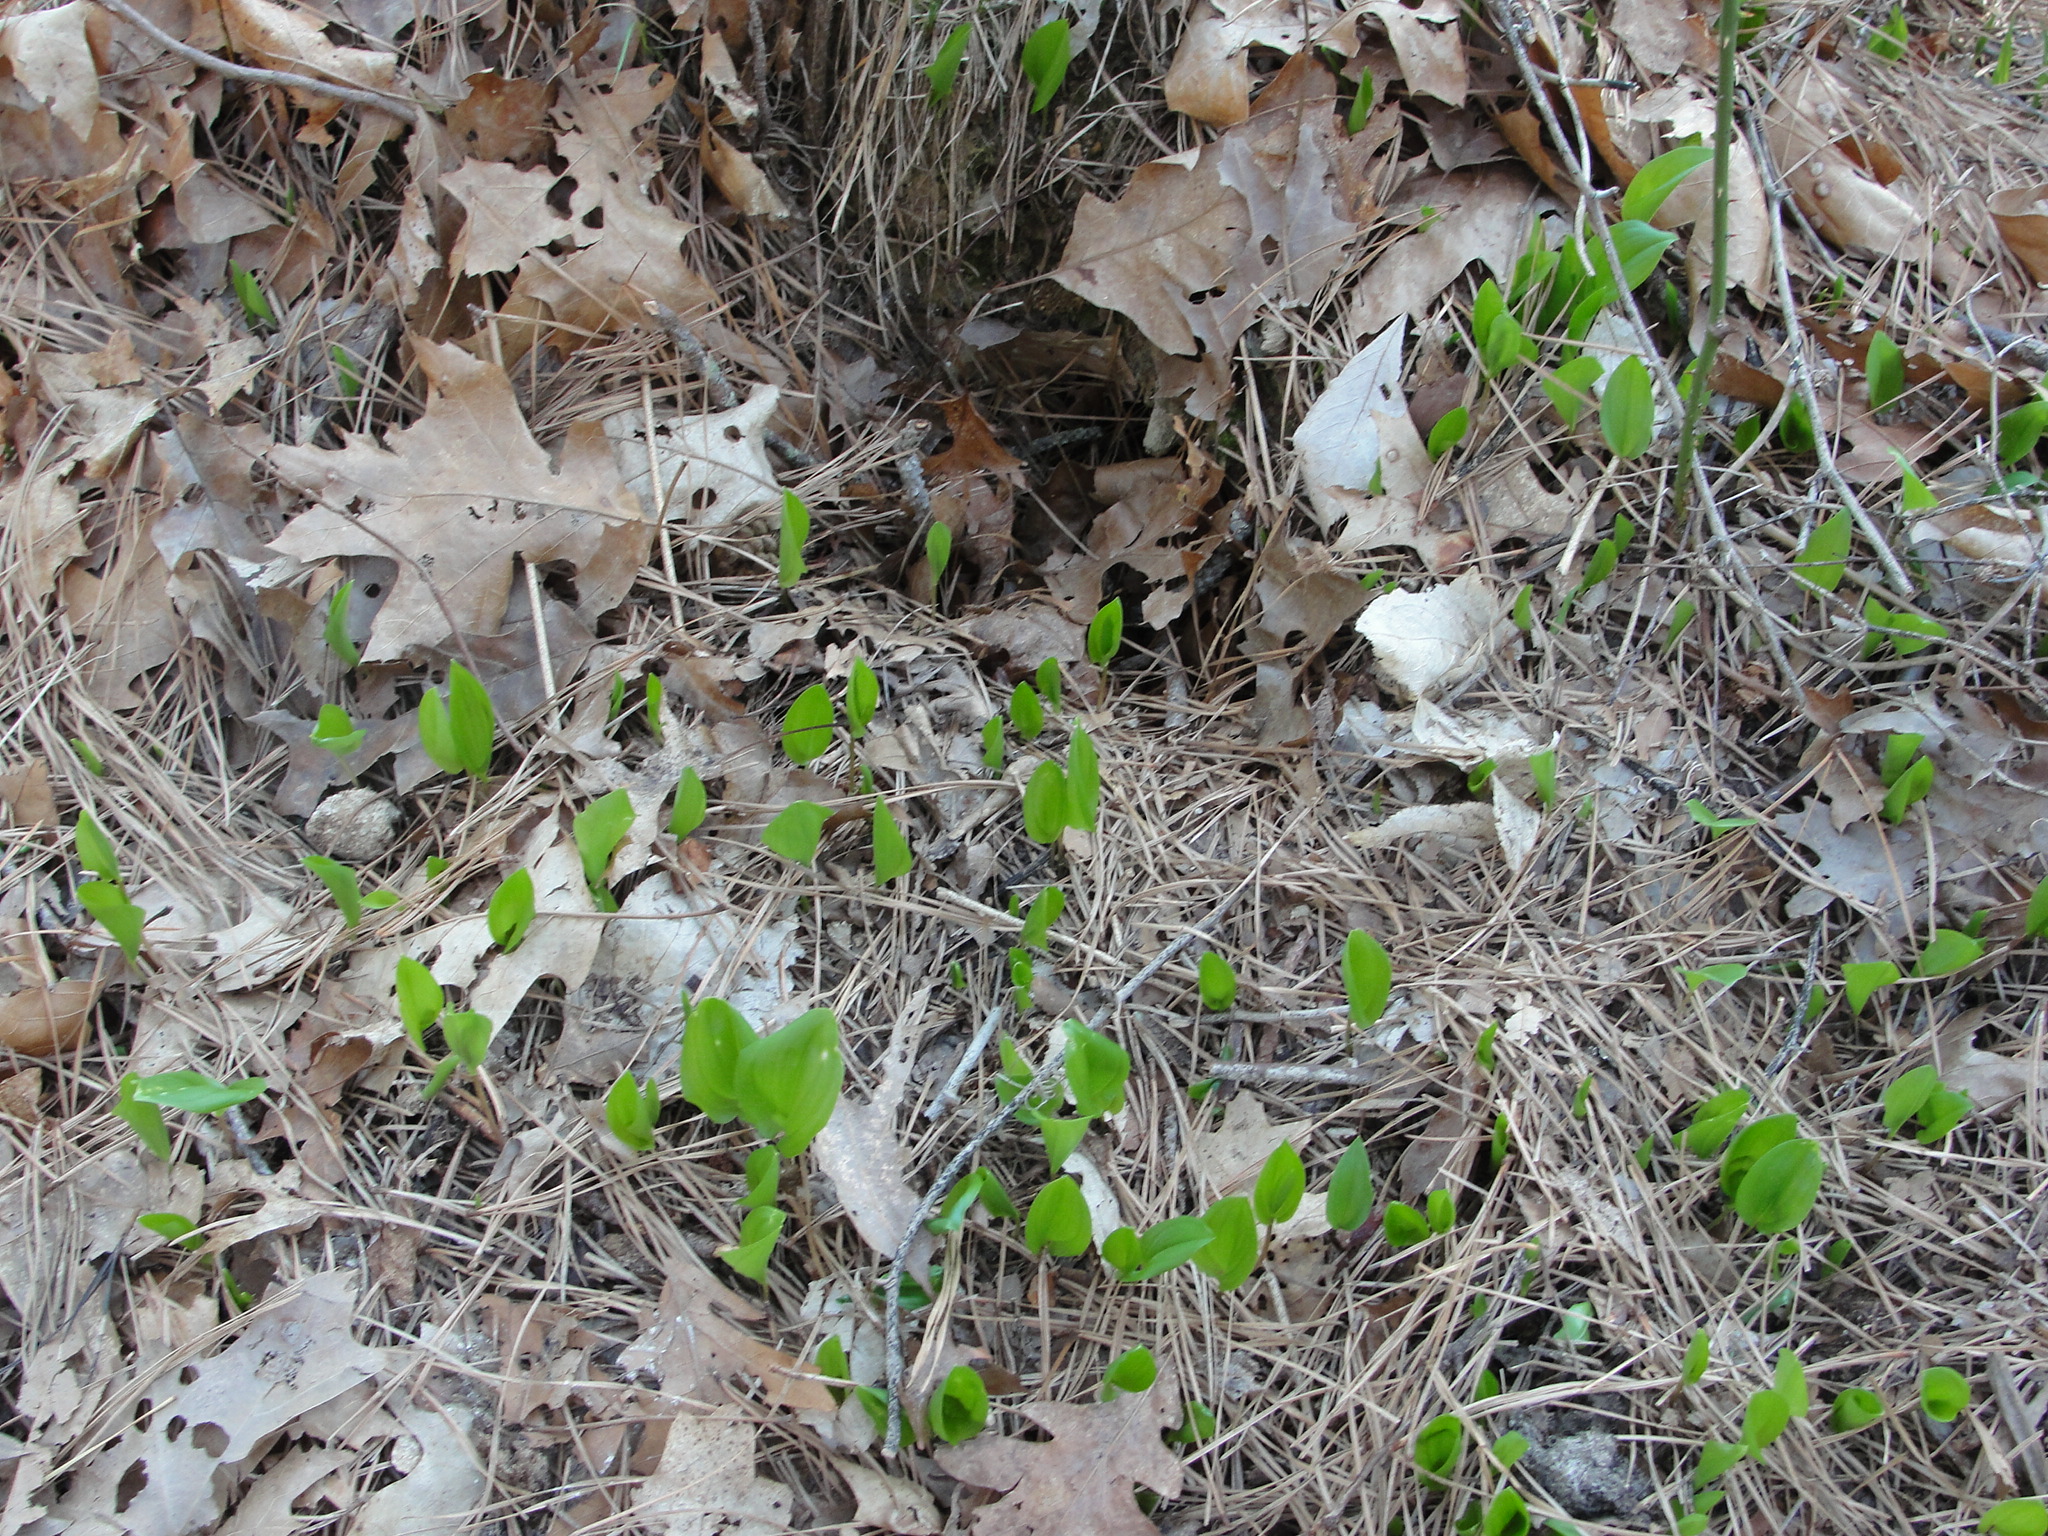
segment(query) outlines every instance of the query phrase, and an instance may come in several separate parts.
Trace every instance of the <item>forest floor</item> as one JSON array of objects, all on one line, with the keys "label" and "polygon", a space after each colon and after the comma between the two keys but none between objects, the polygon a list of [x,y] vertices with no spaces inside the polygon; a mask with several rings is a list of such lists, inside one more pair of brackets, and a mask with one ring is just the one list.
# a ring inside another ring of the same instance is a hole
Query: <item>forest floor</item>
[{"label": "forest floor", "polygon": [[[482,0],[73,0],[0,6],[0,559],[0,1536],[675,1532],[1587,1532],[2028,1531],[2048,1482],[2042,1241],[2048,699],[2043,697],[2048,151],[2041,11],[2019,5],[1743,10],[1717,242],[1715,15],[1686,2],[1190,0],[1191,8],[686,0],[667,8]],[[810,1148],[763,1160],[756,1102],[811,1081],[784,1061],[716,1124],[684,1021],[717,997],[762,1032],[831,1010],[845,1085]],[[1008,1114],[1004,1071],[1066,1047],[1070,1115]],[[1058,1176],[1079,1187],[1089,1251],[1059,1258],[1019,1216]],[[1158,1275],[1103,1259],[1185,1217],[1211,1245]],[[995,1181],[963,1217],[944,1170],[970,1149]],[[442,1024],[409,1031],[397,991],[430,973]],[[660,1091],[656,1124],[622,1113],[620,1078]],[[1228,1260],[1237,1196],[1271,1221]]]}]

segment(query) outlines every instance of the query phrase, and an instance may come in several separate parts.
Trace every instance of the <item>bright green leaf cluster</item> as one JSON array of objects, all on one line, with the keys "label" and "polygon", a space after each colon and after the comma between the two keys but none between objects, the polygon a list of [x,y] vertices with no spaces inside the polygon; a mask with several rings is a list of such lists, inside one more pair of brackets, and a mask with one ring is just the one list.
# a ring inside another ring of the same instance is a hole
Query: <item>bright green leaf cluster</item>
[{"label": "bright green leaf cluster", "polygon": [[801,1154],[829,1119],[845,1079],[836,1018],[827,1008],[811,1009],[776,1031],[759,1036],[737,1010],[720,998],[706,998],[692,1007],[685,1028],[680,1062],[681,1092],[716,1124],[742,1117],[763,1138],[777,1138],[783,1156]]}]

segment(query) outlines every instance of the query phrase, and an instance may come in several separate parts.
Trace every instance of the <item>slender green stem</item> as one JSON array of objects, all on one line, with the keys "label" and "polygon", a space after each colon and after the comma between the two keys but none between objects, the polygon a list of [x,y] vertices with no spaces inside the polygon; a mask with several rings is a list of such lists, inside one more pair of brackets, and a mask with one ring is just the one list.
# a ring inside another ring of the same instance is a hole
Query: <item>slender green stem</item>
[{"label": "slender green stem", "polygon": [[1676,480],[1681,507],[1687,496],[1698,449],[1699,424],[1709,392],[1709,379],[1726,313],[1730,224],[1730,169],[1734,131],[1734,98],[1736,65],[1741,19],[1741,0],[1722,0],[1719,22],[1716,123],[1712,165],[1713,245],[1706,330],[1694,366],[1683,422]]}]

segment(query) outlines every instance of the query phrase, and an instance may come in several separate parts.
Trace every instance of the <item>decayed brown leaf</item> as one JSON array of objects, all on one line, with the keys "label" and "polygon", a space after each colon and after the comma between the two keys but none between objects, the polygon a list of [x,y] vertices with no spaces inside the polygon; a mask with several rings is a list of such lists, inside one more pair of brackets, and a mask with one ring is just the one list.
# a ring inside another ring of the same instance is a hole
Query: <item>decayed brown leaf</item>
[{"label": "decayed brown leaf", "polygon": [[2036,185],[2005,189],[1989,198],[1989,210],[2002,238],[2036,283],[2048,284],[2048,186]]},{"label": "decayed brown leaf", "polygon": [[338,555],[404,556],[363,653],[370,660],[400,659],[412,652],[453,645],[457,635],[494,635],[503,629],[515,557],[530,564],[565,560],[579,572],[579,613],[591,619],[617,604],[647,554],[652,529],[620,478],[601,427],[588,421],[570,428],[557,466],[532,437],[502,370],[455,347],[420,340],[414,349],[431,388],[424,415],[380,444],[356,434],[343,450],[277,446],[267,459],[283,480],[316,497],[319,504],[295,518],[274,542],[276,551],[310,561]]},{"label": "decayed brown leaf", "polygon": [[0,1047],[30,1056],[51,1056],[74,1048],[87,1032],[99,991],[97,983],[80,979],[39,980],[16,965],[0,965],[0,1005]]},{"label": "decayed brown leaf", "polygon": [[516,269],[528,253],[575,232],[574,221],[556,215],[546,201],[558,177],[543,166],[524,171],[496,161],[466,160],[460,167],[442,174],[441,186],[465,208],[468,217],[449,259],[454,269],[467,275]]},{"label": "decayed brown leaf", "polygon": [[1344,46],[1353,28],[1341,22],[1333,9],[1323,2],[1295,6],[1278,0],[1199,0],[1163,84],[1168,107],[1213,126],[1224,127],[1244,121],[1249,114],[1250,72],[1245,54],[1254,44],[1291,54],[1302,52],[1311,38]]},{"label": "decayed brown leaf", "polygon": [[953,440],[945,450],[922,461],[934,518],[947,525],[956,540],[955,548],[978,572],[975,601],[984,603],[993,594],[1009,560],[1015,491],[1024,482],[1023,463],[1001,447],[970,397],[964,395],[940,403]]},{"label": "decayed brown leaf", "polygon": [[1418,227],[1384,251],[1353,294],[1352,322],[1359,334],[1376,334],[1402,314],[1419,320],[1445,289],[1471,262],[1480,262],[1504,285],[1527,240],[1535,189],[1514,168],[1488,167],[1413,182],[1402,194],[1401,205],[1416,218]]},{"label": "decayed brown leaf", "polygon": [[655,1317],[620,1359],[624,1369],[655,1369],[667,1395],[719,1402],[726,1393],[722,1381],[740,1371],[762,1382],[770,1405],[830,1414],[837,1406],[824,1385],[803,1376],[798,1360],[753,1337],[740,1324],[763,1321],[766,1311],[720,1285],[694,1256],[685,1254],[672,1261]]},{"label": "decayed brown leaf", "polygon": [[1157,1529],[1132,1496],[1136,1483],[1167,1499],[1179,1496],[1184,1478],[1179,1458],[1161,1442],[1161,1432],[1176,1426],[1181,1410],[1175,1377],[1169,1365],[1146,1392],[1121,1395],[1108,1403],[1024,1405],[1017,1410],[1051,1434],[1051,1441],[1038,1443],[988,1436],[934,1452],[936,1461],[951,1475],[977,1487],[1001,1491],[1005,1497],[975,1513],[972,1529],[979,1536],[1157,1536]]},{"label": "decayed brown leaf", "polygon": [[1084,623],[1095,615],[1105,598],[1103,582],[1113,567],[1126,565],[1154,586],[1142,605],[1146,623],[1157,627],[1179,616],[1192,592],[1192,578],[1221,539],[1219,534],[1187,540],[1201,525],[1205,511],[1221,483],[1221,468],[1198,452],[1184,468],[1180,460],[1158,460],[1105,467],[1097,473],[1098,495],[1113,487],[1121,496],[1097,517],[1088,534],[1088,553],[1063,553],[1049,558],[1042,567],[1049,589],[1062,599],[1071,618]]},{"label": "decayed brown leaf", "polygon": [[1464,41],[1459,28],[1460,10],[1453,0],[1423,0],[1411,6],[1400,0],[1372,0],[1362,9],[1385,28],[1409,89],[1434,97],[1454,107],[1464,104],[1469,86]]}]

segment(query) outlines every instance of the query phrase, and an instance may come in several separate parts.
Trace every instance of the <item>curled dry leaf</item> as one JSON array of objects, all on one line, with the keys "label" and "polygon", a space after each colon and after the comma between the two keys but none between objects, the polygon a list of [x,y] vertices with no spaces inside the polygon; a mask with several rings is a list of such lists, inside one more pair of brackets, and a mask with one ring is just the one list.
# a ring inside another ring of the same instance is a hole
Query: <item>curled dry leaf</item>
[{"label": "curled dry leaf", "polygon": [[1065,552],[1048,558],[1042,568],[1049,589],[1063,601],[1070,616],[1082,624],[1093,617],[1104,600],[1103,584],[1113,566],[1126,566],[1155,585],[1142,604],[1145,623],[1158,627],[1178,617],[1192,593],[1193,577],[1220,542],[1221,535],[1199,536],[1206,509],[1222,483],[1222,469],[1196,449],[1186,464],[1170,459],[1105,466],[1096,473],[1097,494],[1119,493],[1116,502],[1098,515],[1088,534],[1088,553]]},{"label": "curled dry leaf", "polygon": [[736,148],[708,126],[703,131],[700,146],[704,167],[724,197],[743,214],[781,220],[790,217],[790,208],[777,189],[750,154]]},{"label": "curled dry leaf", "polygon": [[2034,185],[2002,190],[1989,198],[1989,210],[2002,238],[2036,283],[2048,285],[2048,186]]},{"label": "curled dry leaf", "polygon": [[1388,592],[1367,606],[1356,627],[1374,646],[1376,671],[1385,684],[1412,699],[1451,691],[1484,668],[1501,637],[1503,621],[1496,595],[1478,571],[1467,571],[1453,582],[1412,593],[1400,590]]},{"label": "curled dry leaf", "polygon": [[278,445],[266,456],[282,480],[316,497],[318,505],[294,518],[271,547],[308,562],[336,555],[404,556],[363,651],[365,660],[397,660],[415,650],[452,644],[451,622],[464,635],[495,635],[503,629],[515,557],[528,563],[565,560],[579,571],[579,616],[594,620],[623,598],[649,549],[652,531],[632,493],[622,484],[598,423],[572,425],[556,464],[532,437],[504,371],[453,346],[417,339],[414,349],[430,386],[425,413],[380,445],[365,434],[350,434],[343,450]]},{"label": "curled dry leaf", "polygon": [[0,1047],[27,1056],[51,1056],[73,1049],[87,1033],[99,989],[96,983],[81,979],[45,981],[17,966],[0,965],[0,985],[11,976],[16,985],[0,994]]},{"label": "curled dry leaf", "polygon": [[1172,1365],[1163,1364],[1154,1385],[1142,1393],[1125,1393],[1106,1403],[1024,1405],[1016,1410],[1052,1435],[1050,1441],[1032,1442],[989,1435],[933,1453],[943,1470],[964,1482],[1005,1495],[976,1513],[972,1529],[976,1536],[1157,1536],[1157,1528],[1135,1502],[1134,1485],[1141,1484],[1167,1500],[1179,1496],[1184,1481],[1180,1459],[1162,1443],[1161,1432],[1176,1427],[1182,1410]]},{"label": "curled dry leaf", "polygon": [[1261,605],[1258,627],[1287,647],[1317,651],[1366,604],[1366,594],[1356,577],[1332,566],[1328,549],[1317,542],[1280,533],[1269,538],[1262,551],[1255,591]]},{"label": "curled dry leaf", "polygon": [[759,507],[780,505],[781,490],[765,448],[765,434],[782,398],[772,386],[756,385],[742,403],[727,410],[655,421],[652,452],[647,441],[648,416],[641,409],[622,411],[602,423],[625,483],[652,517],[707,528],[724,527]]},{"label": "curled dry leaf", "polygon": [[1618,0],[1611,13],[1612,28],[1637,64],[1655,74],[1672,75],[1689,62],[1704,68],[1712,67],[1714,52],[1704,27],[1690,17],[1684,0]]},{"label": "curled dry leaf", "polygon": [[2039,524],[2022,521],[1980,504],[1945,511],[1912,524],[1908,540],[1915,545],[1937,540],[1962,561],[1976,565],[1968,574],[2000,583],[2016,583],[2032,572],[2036,585],[2048,591],[2048,576],[2041,569],[2042,536]]},{"label": "curled dry leaf", "polygon": [[72,0],[65,5],[0,19],[0,56],[10,64],[15,82],[33,98],[47,105],[52,116],[83,144],[92,136],[95,120],[100,111],[99,76],[85,28],[90,7],[82,0]]},{"label": "curled dry leaf", "polygon": [[38,603],[56,591],[58,574],[70,561],[86,556],[88,551],[79,524],[79,495],[76,487],[66,483],[68,465],[18,475],[0,491],[0,526],[10,583],[32,603]]},{"label": "curled dry leaf", "polygon": [[1384,26],[1409,90],[1432,96],[1454,107],[1462,105],[1468,93],[1468,76],[1464,41],[1459,28],[1460,9],[1454,0],[1424,0],[1412,7],[1399,0],[1373,0],[1362,9]]},{"label": "curled dry leaf", "polygon": [[1535,190],[1524,175],[1509,166],[1455,172],[1418,181],[1402,199],[1421,224],[1415,232],[1401,238],[1382,253],[1355,291],[1350,319],[1358,334],[1379,333],[1400,315],[1420,320],[1450,283],[1474,260],[1483,263],[1504,288],[1527,241]]},{"label": "curled dry leaf", "polygon": [[1228,127],[1249,117],[1250,72],[1246,56],[1253,44],[1289,54],[1300,53],[1312,38],[1344,46],[1347,53],[1353,26],[1341,24],[1335,9],[1325,3],[1289,4],[1282,0],[1199,0],[1163,84],[1168,107],[1212,126]]}]

